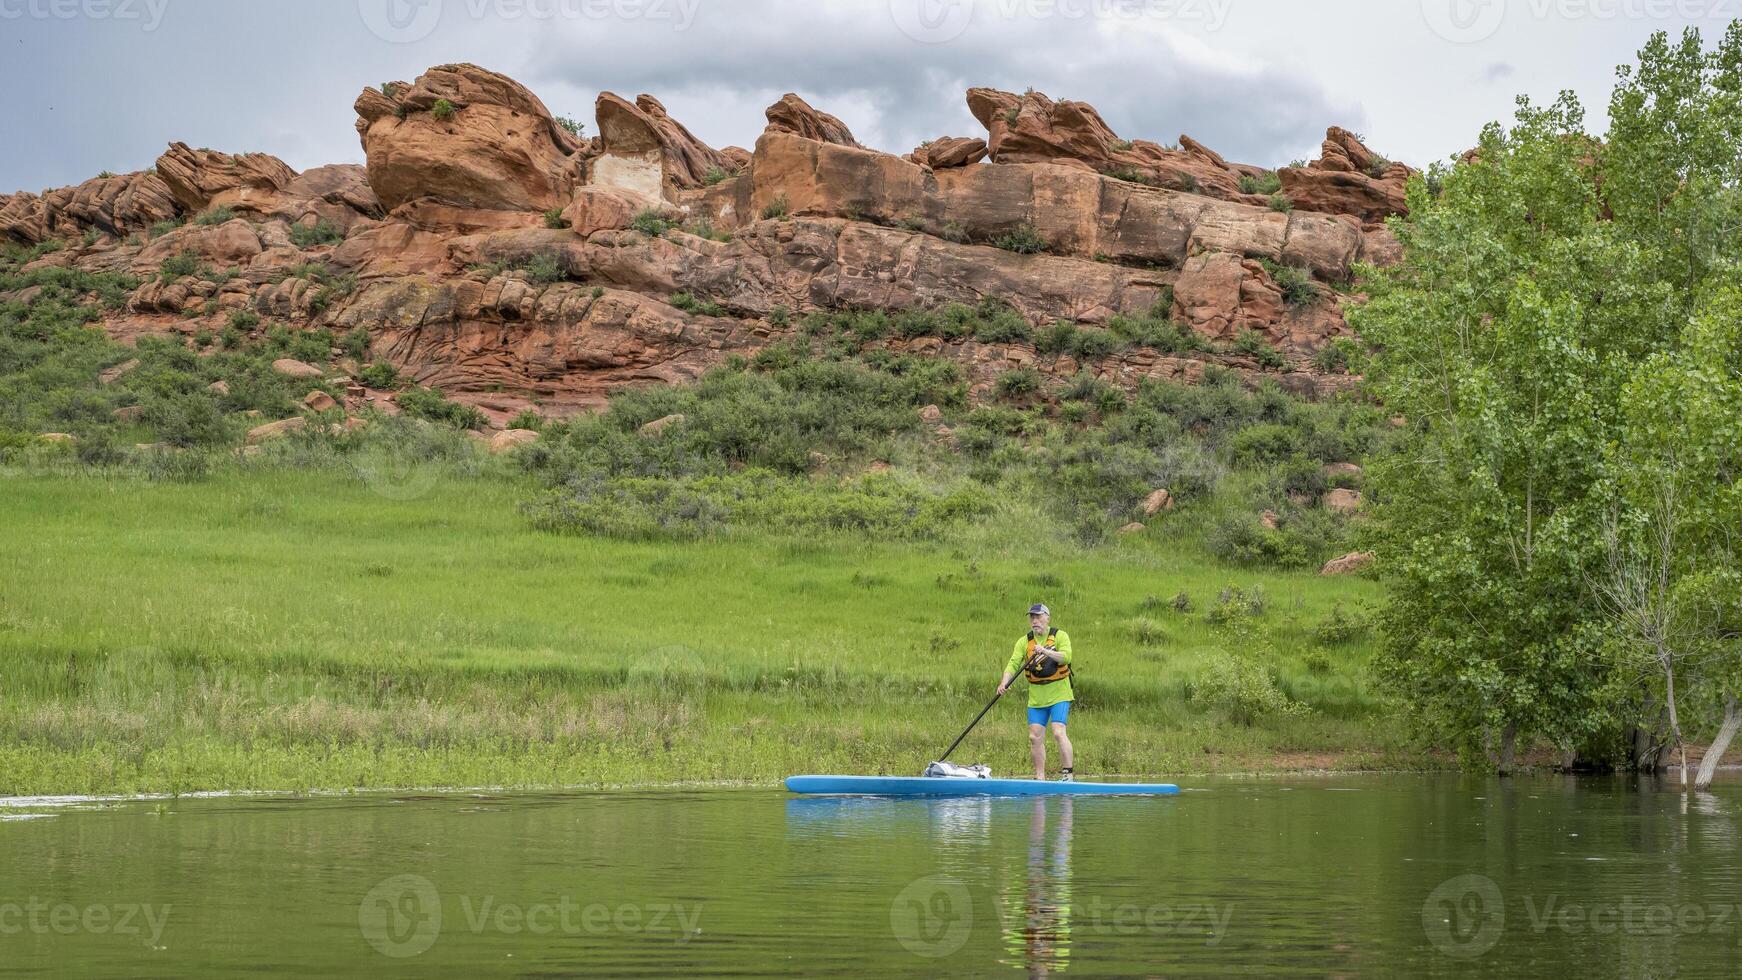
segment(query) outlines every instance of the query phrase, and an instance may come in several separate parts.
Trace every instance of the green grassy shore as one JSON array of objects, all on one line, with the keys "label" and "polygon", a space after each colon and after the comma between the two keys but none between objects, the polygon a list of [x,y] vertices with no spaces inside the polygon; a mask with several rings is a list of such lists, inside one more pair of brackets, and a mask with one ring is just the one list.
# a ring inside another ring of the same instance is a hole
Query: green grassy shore
[{"label": "green grassy shore", "polygon": [[[872,541],[860,536],[639,542],[539,533],[516,511],[527,481],[503,475],[436,479],[409,500],[322,472],[243,467],[194,483],[40,473],[7,479],[0,536],[0,794],[430,786],[521,786],[734,780],[768,782],[795,771],[916,773],[986,701],[1030,601],[1048,600],[1077,643],[1082,681],[1073,730],[1083,772],[1171,775],[1219,771],[1420,765],[1363,676],[1369,652],[1355,612],[1377,587],[1357,578],[1234,570],[1159,539],[1130,538],[1088,549],[1026,548],[1014,526],[1004,547]],[[1025,764],[1019,696],[992,713],[958,754],[1014,774]],[[1248,641],[1292,709],[1250,718],[1224,649]]]}]

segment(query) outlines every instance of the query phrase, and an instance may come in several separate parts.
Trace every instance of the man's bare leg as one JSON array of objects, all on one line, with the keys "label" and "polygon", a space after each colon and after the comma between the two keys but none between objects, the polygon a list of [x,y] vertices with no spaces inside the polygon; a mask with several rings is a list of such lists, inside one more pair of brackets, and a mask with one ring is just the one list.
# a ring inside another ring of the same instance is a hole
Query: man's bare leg
[{"label": "man's bare leg", "polygon": [[1066,731],[1066,724],[1055,722],[1050,725],[1055,740],[1058,744],[1061,757],[1062,767],[1067,770],[1073,770],[1073,748]]},{"label": "man's bare leg", "polygon": [[1045,747],[1045,726],[1038,724],[1029,725],[1031,756],[1035,771],[1035,779],[1044,781],[1046,752]]}]

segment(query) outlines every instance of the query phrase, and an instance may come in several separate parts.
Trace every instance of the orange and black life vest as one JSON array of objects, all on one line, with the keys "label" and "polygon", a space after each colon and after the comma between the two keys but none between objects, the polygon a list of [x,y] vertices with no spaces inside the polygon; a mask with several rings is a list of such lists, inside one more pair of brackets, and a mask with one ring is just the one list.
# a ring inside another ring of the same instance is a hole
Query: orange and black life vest
[{"label": "orange and black life vest", "polygon": [[1069,678],[1071,674],[1071,666],[1067,663],[1060,663],[1044,657],[1037,658],[1037,649],[1056,649],[1056,640],[1057,628],[1050,628],[1047,633],[1045,644],[1037,644],[1037,638],[1033,629],[1028,632],[1027,658],[1024,674],[1030,684],[1048,684]]}]

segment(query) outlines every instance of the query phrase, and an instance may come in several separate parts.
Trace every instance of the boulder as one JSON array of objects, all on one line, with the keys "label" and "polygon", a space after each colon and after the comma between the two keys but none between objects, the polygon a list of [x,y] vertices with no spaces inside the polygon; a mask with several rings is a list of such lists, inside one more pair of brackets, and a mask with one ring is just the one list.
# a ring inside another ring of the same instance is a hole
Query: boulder
[{"label": "boulder", "polygon": [[1322,499],[1322,506],[1329,510],[1341,513],[1353,513],[1359,509],[1363,502],[1362,494],[1353,490],[1338,488],[1327,492]]},{"label": "boulder", "polygon": [[1131,522],[1119,528],[1118,533],[1122,535],[1126,535],[1136,533],[1145,529],[1145,525],[1140,522]]},{"label": "boulder", "polygon": [[276,157],[262,153],[231,154],[207,149],[195,149],[177,141],[155,161],[156,172],[178,204],[187,212],[193,213],[220,206],[263,213],[277,198],[277,194],[296,177],[295,171]]},{"label": "boulder", "polygon": [[540,435],[536,430],[524,429],[509,429],[497,433],[489,439],[488,450],[495,455],[505,453],[519,446],[529,444],[538,440]]},{"label": "boulder", "polygon": [[1346,462],[1336,462],[1328,464],[1324,467],[1324,473],[1327,479],[1334,481],[1341,479],[1359,480],[1363,474],[1363,469],[1359,465]]},{"label": "boulder", "polygon": [[665,416],[642,425],[638,430],[639,434],[646,436],[657,435],[669,427],[682,424],[685,420],[685,415],[680,413]]},{"label": "boulder", "polygon": [[1143,502],[1142,508],[1146,516],[1152,517],[1164,511],[1172,510],[1176,504],[1169,490],[1164,488],[1158,488],[1150,493]]},{"label": "boulder", "polygon": [[130,423],[139,421],[144,413],[144,407],[140,405],[133,405],[115,409],[111,414],[116,421]]},{"label": "boulder", "polygon": [[985,140],[977,138],[951,137],[942,137],[922,144],[909,154],[907,159],[935,170],[954,167],[961,167],[980,162],[988,156],[988,147]]},{"label": "boulder", "polygon": [[817,110],[796,94],[788,93],[764,111],[768,122],[766,131],[789,133],[808,139],[854,147],[860,146],[846,125],[837,117]]},{"label": "boulder", "polygon": [[1280,525],[1280,517],[1274,510],[1266,509],[1260,514],[1260,523],[1262,527],[1271,530],[1277,530]]},{"label": "boulder", "polygon": [[305,418],[297,416],[254,427],[245,435],[245,444],[256,445],[269,440],[280,438],[305,428],[307,423]]},{"label": "boulder", "polygon": [[61,444],[73,444],[78,441],[72,434],[57,432],[48,432],[40,434],[39,438],[42,442]]},{"label": "boulder", "polygon": [[207,386],[207,390],[212,393],[221,397],[226,396],[230,393],[230,389],[226,381],[222,380],[218,380]]},{"label": "boulder", "polygon": [[390,211],[421,197],[467,209],[541,211],[565,207],[577,181],[573,154],[580,146],[531,92],[506,77],[466,63],[433,67],[409,87],[391,86],[392,95],[370,88],[356,99],[357,127],[367,160],[367,180],[381,206]]},{"label": "boulder", "polygon": [[338,407],[337,401],[325,392],[317,389],[310,392],[303,400],[303,405],[312,412],[325,412]]},{"label": "boulder", "polygon": [[296,379],[311,379],[323,377],[323,372],[318,368],[299,360],[288,358],[280,358],[272,362],[272,369],[280,375]]},{"label": "boulder", "polygon": [[942,423],[943,418],[943,414],[939,406],[933,404],[929,404],[920,409],[920,416],[923,422],[929,425],[936,425]]},{"label": "boulder", "polygon": [[1322,567],[1319,574],[1325,576],[1348,574],[1359,571],[1372,563],[1376,558],[1376,554],[1370,551],[1350,553],[1326,562]]}]

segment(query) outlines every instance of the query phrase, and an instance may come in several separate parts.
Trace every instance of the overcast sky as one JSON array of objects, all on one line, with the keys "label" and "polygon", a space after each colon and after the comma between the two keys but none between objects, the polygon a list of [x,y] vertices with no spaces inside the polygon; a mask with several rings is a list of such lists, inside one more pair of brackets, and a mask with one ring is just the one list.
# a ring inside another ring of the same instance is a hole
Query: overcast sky
[{"label": "overcast sky", "polygon": [[711,145],[753,146],[767,105],[789,90],[844,119],[863,143],[899,153],[939,135],[985,135],[965,108],[964,89],[977,84],[1091,102],[1121,136],[1169,142],[1186,133],[1238,161],[1274,165],[1315,155],[1326,125],[1361,131],[1376,151],[1418,166],[1469,147],[1486,121],[1509,118],[1518,93],[1546,101],[1564,87],[1579,92],[1599,128],[1613,75],[1654,30],[1699,26],[1713,43],[1740,0],[0,0],[0,89],[9,95],[0,123],[0,191],[41,189],[148,166],[172,139],[232,151],[266,151],[298,168],[362,160],[350,107],[360,87],[414,77],[430,65],[469,60],[529,85],[554,112],[590,122],[597,92],[652,93]]}]

